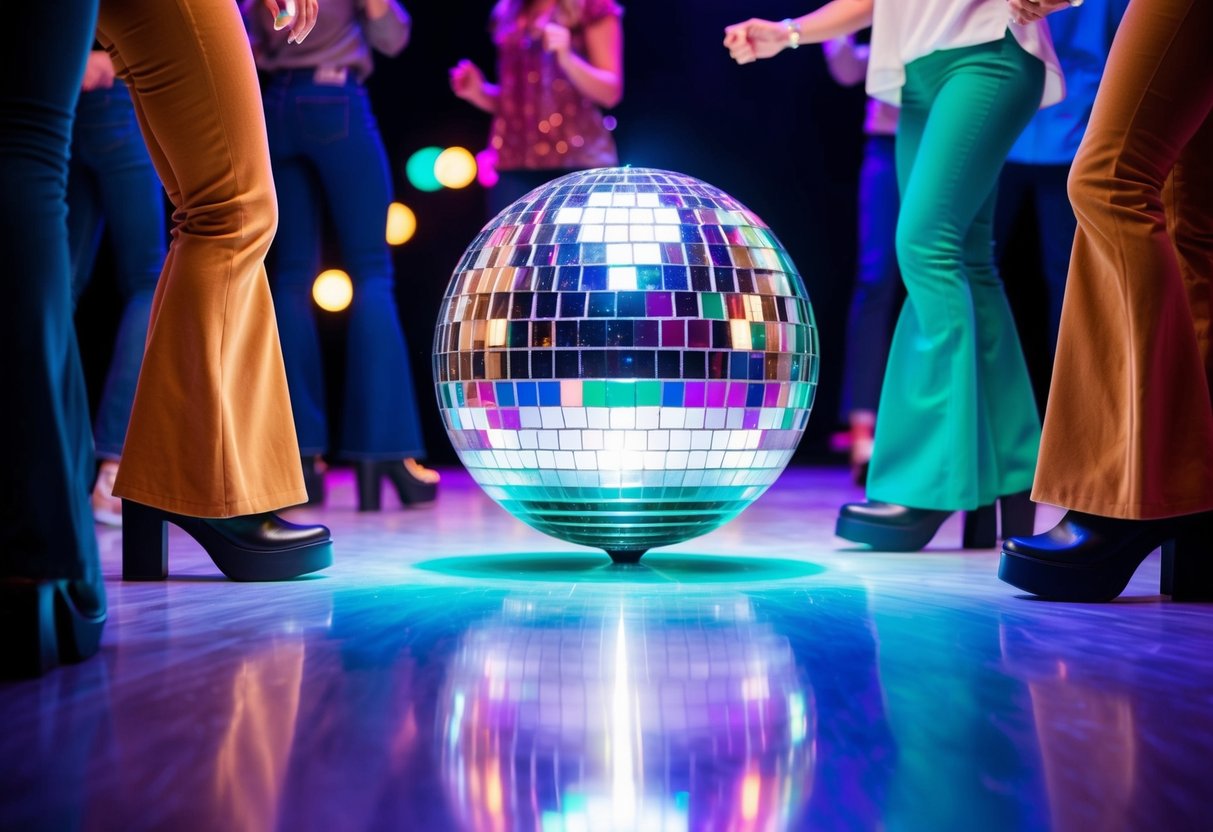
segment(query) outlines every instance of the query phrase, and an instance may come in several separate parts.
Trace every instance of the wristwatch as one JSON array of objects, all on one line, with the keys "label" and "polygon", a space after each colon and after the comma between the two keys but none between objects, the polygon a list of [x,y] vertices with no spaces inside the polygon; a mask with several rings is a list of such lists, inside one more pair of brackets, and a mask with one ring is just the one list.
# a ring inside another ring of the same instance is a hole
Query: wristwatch
[{"label": "wristwatch", "polygon": [[782,22],[788,33],[788,46],[792,49],[797,49],[800,43],[801,34],[799,22],[786,17]]}]

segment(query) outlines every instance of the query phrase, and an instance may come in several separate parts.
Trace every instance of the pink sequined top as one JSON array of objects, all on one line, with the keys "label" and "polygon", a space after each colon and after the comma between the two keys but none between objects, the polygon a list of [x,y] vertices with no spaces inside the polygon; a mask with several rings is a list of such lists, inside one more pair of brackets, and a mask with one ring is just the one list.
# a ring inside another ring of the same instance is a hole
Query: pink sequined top
[{"label": "pink sequined top", "polygon": [[[542,27],[547,21],[546,15],[531,29],[518,26],[514,21],[494,26],[493,36],[497,48],[499,96],[490,134],[490,145],[497,153],[497,167],[501,170],[538,169],[581,169],[618,165],[618,156],[613,138],[604,125],[602,112],[596,104],[581,94],[568,79],[554,55],[543,49]],[[586,56],[585,27],[609,16],[621,17],[623,9],[613,0],[586,0],[580,22],[571,29],[571,49],[582,57]]]}]

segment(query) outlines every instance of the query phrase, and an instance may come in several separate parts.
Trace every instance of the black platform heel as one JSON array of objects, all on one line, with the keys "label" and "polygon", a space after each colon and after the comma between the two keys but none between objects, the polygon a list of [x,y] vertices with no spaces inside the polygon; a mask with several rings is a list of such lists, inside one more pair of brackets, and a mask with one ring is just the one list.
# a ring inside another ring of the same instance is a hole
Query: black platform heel
[{"label": "black platform heel", "polygon": [[73,663],[85,660],[97,652],[107,615],[103,589],[82,593],[77,591],[79,582],[64,580],[5,578],[0,580],[0,630],[4,635],[0,648],[0,678],[24,678],[40,676],[61,663]]},{"label": "black platform heel", "polygon": [[301,460],[304,482],[308,498],[305,506],[320,506],[324,504],[326,498],[325,479],[324,474],[326,467],[320,456],[302,456]]},{"label": "black platform heel", "polygon": [[1013,537],[1027,537],[1033,535],[1034,531],[1036,511],[1036,504],[1031,500],[1029,490],[999,497],[998,503],[1001,525],[1001,538],[1005,539]]},{"label": "black platform heel", "polygon": [[402,504],[413,505],[430,502],[437,498],[437,484],[425,482],[412,475],[402,460],[374,461],[358,461],[356,468],[359,502],[359,511],[365,512],[381,510],[381,478],[387,478],[395,489]]},{"label": "black platform heel", "polygon": [[997,542],[996,513],[994,503],[974,510],[964,512],[962,538],[962,547],[966,549],[973,549],[994,548]]},{"label": "black platform heel", "polygon": [[[843,505],[834,534],[848,540],[869,545],[875,550],[897,552],[921,550],[932,540],[940,527],[955,512],[947,510],[918,509],[876,501]],[[962,544],[965,548],[993,548],[996,543],[995,509],[993,504],[964,512]]]},{"label": "black platform heel", "polygon": [[240,581],[272,581],[289,579],[328,567],[332,562],[332,540],[328,528],[322,525],[300,525],[285,521],[270,512],[227,518],[200,518],[181,515],[123,499],[123,580],[163,580],[167,575],[167,524],[172,523],[188,533],[207,553],[218,568],[230,579]]},{"label": "black platform heel", "polygon": [[1173,601],[1213,601],[1213,516],[1205,515],[1193,521],[1185,531],[1163,545],[1160,593],[1171,596]]},{"label": "black platform heel", "polygon": [[379,511],[381,507],[381,462],[363,460],[356,463],[356,474],[358,497],[358,511],[363,512]]},{"label": "black platform heel", "polygon": [[1154,550],[1163,546],[1162,592],[1178,600],[1213,600],[1213,514],[1203,514],[1151,520],[1120,519],[1069,511],[1053,529],[1027,538],[1014,537],[1004,542],[998,573],[1001,580],[1027,592],[1053,601],[1108,602],[1122,593],[1142,561]]}]

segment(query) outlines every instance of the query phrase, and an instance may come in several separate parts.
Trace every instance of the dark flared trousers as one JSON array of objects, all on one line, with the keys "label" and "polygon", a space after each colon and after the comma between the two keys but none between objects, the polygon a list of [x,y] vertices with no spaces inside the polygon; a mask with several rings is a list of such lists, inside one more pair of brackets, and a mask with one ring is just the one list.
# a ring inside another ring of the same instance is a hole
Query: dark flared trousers
[{"label": "dark flared trousers", "polygon": [[3,341],[0,381],[7,402],[0,409],[0,433],[9,439],[0,475],[0,574],[38,578],[93,578],[98,567],[97,547],[88,495],[94,466],[87,397],[73,325],[65,198],[72,120],[96,19],[97,0],[66,0],[62,3],[6,3],[5,23],[13,35],[0,54],[0,283],[4,299],[0,306],[0,337]]}]

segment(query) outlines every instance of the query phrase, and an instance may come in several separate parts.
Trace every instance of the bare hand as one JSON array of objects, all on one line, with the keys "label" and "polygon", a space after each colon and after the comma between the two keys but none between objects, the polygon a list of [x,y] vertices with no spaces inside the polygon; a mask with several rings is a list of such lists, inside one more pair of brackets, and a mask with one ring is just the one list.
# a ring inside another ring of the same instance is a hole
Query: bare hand
[{"label": "bare hand", "polygon": [[319,0],[263,0],[264,5],[274,18],[274,29],[279,30],[289,27],[288,43],[301,43],[307,36],[315,25],[318,16]]},{"label": "bare hand", "polygon": [[1011,15],[1012,21],[1021,24],[1033,23],[1043,19],[1047,15],[1070,7],[1068,0],[1007,0]]},{"label": "bare hand", "polygon": [[462,59],[450,71],[450,80],[451,88],[455,95],[461,99],[471,101],[479,97],[483,93],[484,78],[483,74],[479,68],[467,59]]},{"label": "bare hand", "polygon": [[107,89],[112,88],[115,77],[115,70],[109,55],[103,50],[94,50],[89,53],[82,85],[82,90],[86,92],[98,89]]},{"label": "bare hand", "polygon": [[543,29],[543,46],[546,52],[555,53],[558,57],[568,53],[571,47],[571,35],[569,29],[557,23],[547,23]]},{"label": "bare hand", "polygon": [[725,32],[724,45],[729,51],[732,58],[739,64],[751,63],[758,59],[769,58],[783,50],[789,42],[787,27],[781,23],[762,19],[752,18],[746,21],[726,27]]}]

